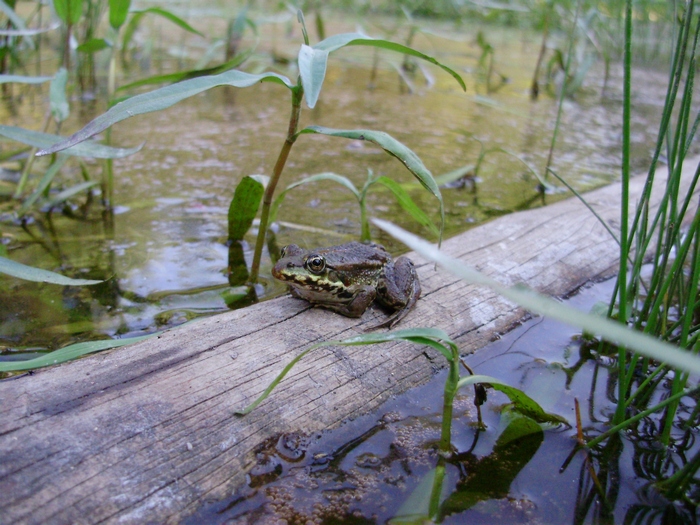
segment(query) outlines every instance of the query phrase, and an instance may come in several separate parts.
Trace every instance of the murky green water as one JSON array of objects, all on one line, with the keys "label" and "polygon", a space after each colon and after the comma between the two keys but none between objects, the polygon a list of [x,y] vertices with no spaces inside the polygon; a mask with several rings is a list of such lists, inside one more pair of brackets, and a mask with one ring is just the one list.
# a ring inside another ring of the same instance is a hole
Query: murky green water
[{"label": "murky green water", "polygon": [[[285,134],[289,110],[289,92],[279,85],[263,84],[241,90],[217,88],[161,112],[132,118],[113,127],[112,144],[129,147],[146,142],[140,153],[114,162],[117,207],[112,221],[104,220],[97,197],[83,218],[75,207],[73,217],[34,210],[24,226],[12,220],[10,204],[2,207],[2,234],[11,259],[78,277],[106,279],[105,284],[89,288],[62,288],[0,277],[3,297],[13,298],[0,306],[0,347],[3,359],[14,359],[82,340],[141,333],[175,325],[194,317],[225,311],[242,292],[228,283],[227,209],[237,183],[243,175],[270,173]],[[461,72],[469,88],[465,95],[451,77],[433,66],[420,66],[429,74],[430,84],[420,70],[411,81],[416,91],[408,94],[394,68],[402,58],[382,52],[373,89],[368,89],[374,52],[360,47],[333,54],[318,107],[302,112],[302,125],[316,124],[339,128],[368,128],[386,131],[414,150],[435,176],[477,162],[482,143],[486,153],[474,189],[444,188],[448,236],[510,211],[542,205],[537,190],[538,182],[522,161],[543,172],[556,118],[556,99],[545,94],[535,103],[528,98],[540,37],[495,31],[486,34],[495,49],[495,66],[509,81],[491,94],[477,71],[478,48],[474,43],[476,29],[453,30],[444,25],[431,28],[453,38],[419,35],[412,44]],[[604,93],[602,67],[593,67],[575,98],[565,100],[560,134],[554,157],[553,168],[581,191],[615,180],[619,167],[621,93],[620,70],[616,67]],[[359,208],[349,192],[326,181],[292,190],[280,210],[275,243],[311,246],[343,242],[359,237]],[[318,172],[334,171],[362,185],[369,171],[404,182],[413,197],[437,220],[437,202],[416,184],[397,160],[364,143],[307,135],[301,137],[292,151],[281,186]],[[635,103],[634,138],[637,168],[643,166],[651,150],[665,74],[639,70]],[[263,42],[249,64],[252,69],[276,69],[294,79],[293,66],[270,65],[270,52],[294,58],[301,42],[297,28],[287,37],[282,24],[265,29],[275,37]],[[388,191],[372,190],[368,203],[371,215],[389,218],[422,235],[430,234],[407,218]],[[4,108],[3,123],[37,128],[45,108],[41,91],[18,102],[14,114]],[[285,291],[270,279],[267,257],[258,293],[263,299]],[[85,123],[78,100],[73,100],[73,116],[63,135]],[[376,231],[377,239],[397,252],[402,248]],[[66,181],[80,177],[76,164],[65,173]],[[354,30],[336,23],[330,32]],[[87,166],[98,174],[100,165],[90,161]],[[548,201],[565,195],[547,195]],[[2,142],[3,149],[17,146]],[[246,239],[252,243],[255,230]]]}]

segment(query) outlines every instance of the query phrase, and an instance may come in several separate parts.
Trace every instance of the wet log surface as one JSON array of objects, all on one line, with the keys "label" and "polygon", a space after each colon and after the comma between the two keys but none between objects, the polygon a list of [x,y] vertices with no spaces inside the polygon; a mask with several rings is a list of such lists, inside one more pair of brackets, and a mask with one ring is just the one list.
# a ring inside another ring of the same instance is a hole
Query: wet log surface
[{"label": "wet log surface", "polygon": [[[273,436],[290,432],[313,433],[372,410],[388,398],[427,381],[445,361],[432,350],[406,343],[320,349],[302,360],[258,409],[242,419],[232,413],[255,399],[290,359],[315,342],[351,337],[384,318],[382,311],[370,310],[359,320],[349,319],[287,296],[192,323],[138,344],[109,351],[74,362],[0,382],[0,523],[173,523],[194,512],[205,499],[223,498],[244,482],[246,473],[255,463],[254,447]],[[579,201],[572,199],[546,207],[503,217],[446,241],[443,250],[505,284],[522,283],[552,296],[565,296],[588,281],[612,276],[617,266],[617,247],[607,231]],[[486,289],[469,285],[413,255],[424,291],[416,307],[397,327],[436,327],[445,330],[466,354],[476,350],[523,318],[524,311]],[[587,194],[588,200],[613,227],[619,223],[619,188],[615,185]],[[644,180],[633,180],[633,195],[639,194]]]}]

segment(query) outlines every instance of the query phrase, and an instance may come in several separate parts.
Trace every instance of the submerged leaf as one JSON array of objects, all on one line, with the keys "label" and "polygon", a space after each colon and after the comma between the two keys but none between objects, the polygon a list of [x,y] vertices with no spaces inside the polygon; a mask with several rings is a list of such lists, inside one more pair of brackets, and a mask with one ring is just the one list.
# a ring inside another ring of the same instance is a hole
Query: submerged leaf
[{"label": "submerged leaf", "polygon": [[232,70],[218,75],[199,77],[171,85],[132,97],[112,107],[105,113],[97,117],[72,136],[52,146],[39,151],[36,155],[45,155],[66,149],[82,142],[116,123],[137,115],[161,110],[169,107],[185,99],[217,86],[228,85],[235,87],[248,87],[260,82],[274,82],[285,86],[292,90],[295,86],[286,77],[273,73],[265,73],[258,75],[251,74],[236,70]]},{"label": "submerged leaf", "polygon": [[37,282],[42,282],[63,285],[79,286],[80,285],[93,285],[102,282],[98,280],[73,279],[54,272],[33,267],[13,261],[4,257],[0,257],[0,272],[15,277],[26,280]]}]

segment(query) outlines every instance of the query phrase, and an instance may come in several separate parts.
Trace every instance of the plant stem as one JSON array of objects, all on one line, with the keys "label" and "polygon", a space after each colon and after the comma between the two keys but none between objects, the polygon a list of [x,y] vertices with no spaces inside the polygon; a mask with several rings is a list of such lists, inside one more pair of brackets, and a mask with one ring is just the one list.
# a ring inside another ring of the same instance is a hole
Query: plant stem
[{"label": "plant stem", "polygon": [[459,371],[459,366],[460,362],[458,350],[455,346],[450,345],[452,353],[452,358],[449,363],[449,372],[446,380],[444,392],[442,420],[440,447],[440,451],[444,457],[448,457],[451,453],[451,427],[453,412],[453,406],[454,398],[458,390],[458,383],[460,378]]},{"label": "plant stem", "polygon": [[301,101],[303,97],[303,89],[299,78],[297,85],[292,91],[292,109],[290,117],[287,136],[279,154],[271,177],[265,189],[262,206],[260,222],[250,274],[249,283],[255,284],[258,278],[263,247],[265,242],[272,202],[273,202],[274,192],[286,163],[290,151],[297,137],[296,133],[298,128],[300,118],[301,106]]}]

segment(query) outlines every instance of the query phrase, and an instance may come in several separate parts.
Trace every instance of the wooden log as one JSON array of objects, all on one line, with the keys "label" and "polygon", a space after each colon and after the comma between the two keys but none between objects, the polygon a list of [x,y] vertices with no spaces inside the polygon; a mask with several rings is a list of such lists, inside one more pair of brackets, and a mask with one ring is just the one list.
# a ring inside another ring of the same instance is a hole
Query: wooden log
[{"label": "wooden log", "polygon": [[[17,524],[80,523],[175,523],[196,510],[204,500],[224,498],[245,481],[246,472],[255,464],[254,449],[263,441],[288,432],[313,433],[372,410],[388,398],[427,381],[444,362],[434,351],[408,343],[321,349],[303,359],[257,410],[242,419],[232,413],[255,399],[292,358],[315,342],[351,337],[384,318],[384,312],[368,312],[359,320],[349,319],[287,296],[169,330],[156,338],[0,382],[0,522]],[[572,199],[543,208],[505,216],[446,241],[443,250],[507,285],[521,282],[543,293],[560,297],[589,281],[611,276],[618,268],[618,247],[606,230],[578,200]],[[443,328],[466,354],[481,347],[522,318],[525,312],[488,290],[468,285],[410,253],[417,266],[424,295],[398,328],[425,326]],[[587,194],[588,200],[609,223],[619,225],[619,185],[614,185]],[[639,195],[644,181],[638,178],[632,182],[632,195]]]}]

